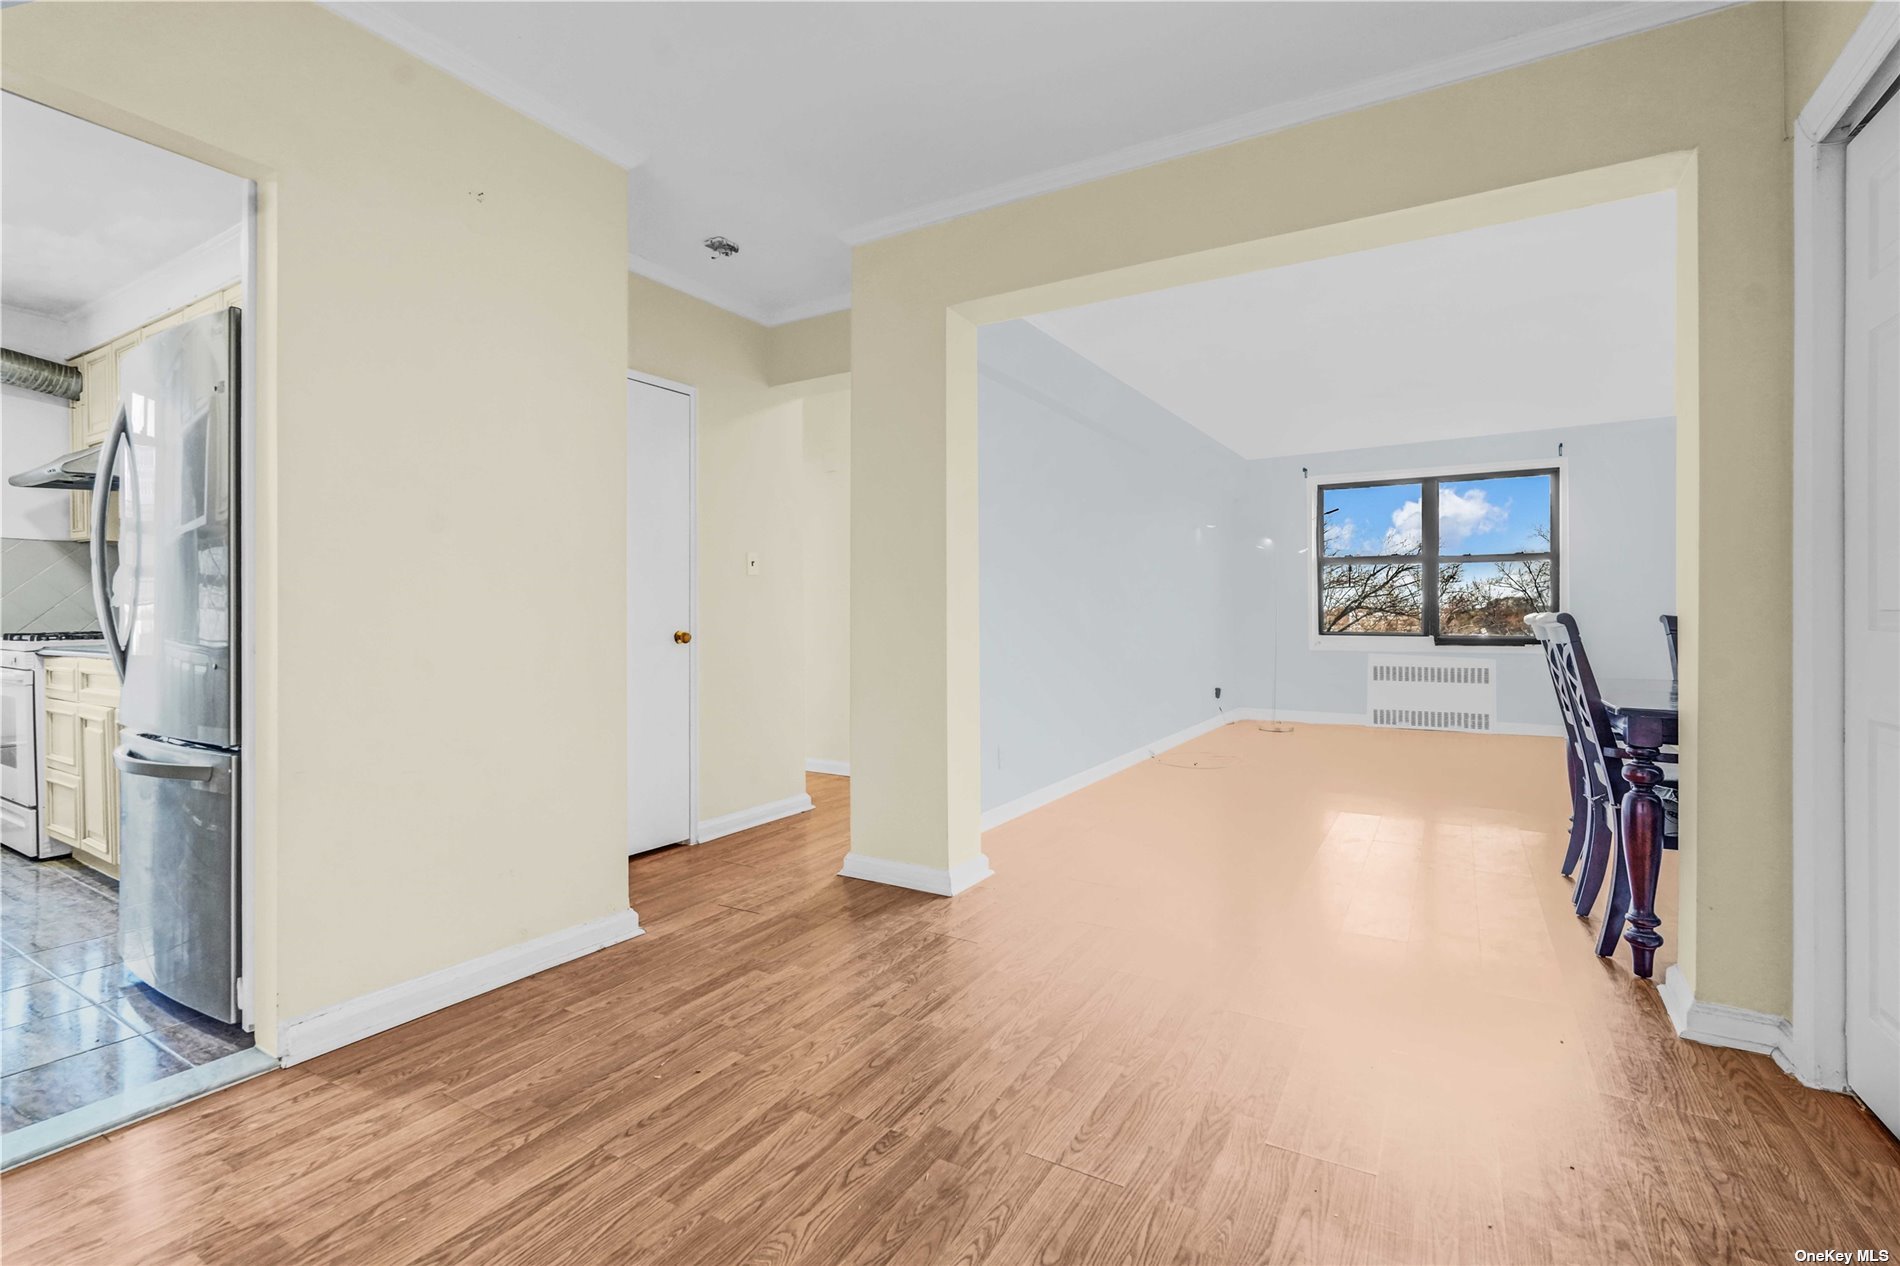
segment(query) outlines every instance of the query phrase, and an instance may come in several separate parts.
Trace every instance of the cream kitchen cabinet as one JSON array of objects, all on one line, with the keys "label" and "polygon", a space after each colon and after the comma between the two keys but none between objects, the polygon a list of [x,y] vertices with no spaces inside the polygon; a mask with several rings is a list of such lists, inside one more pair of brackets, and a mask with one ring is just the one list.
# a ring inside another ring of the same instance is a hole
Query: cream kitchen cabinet
[{"label": "cream kitchen cabinet", "polygon": [[43,759],[45,833],[71,846],[80,861],[116,875],[119,861],[119,778],[113,754],[119,743],[117,679],[108,660],[63,656],[46,660],[44,681],[45,741]]},{"label": "cream kitchen cabinet", "polygon": [[[81,370],[83,382],[81,398],[70,406],[71,444],[76,451],[103,442],[112,427],[118,408],[119,365],[126,354],[153,334],[223,307],[238,306],[243,286],[235,284],[185,306],[68,362]],[[69,534],[74,541],[91,539],[91,493],[77,492],[69,494]],[[108,514],[108,539],[118,540],[118,515],[116,504]]]},{"label": "cream kitchen cabinet", "polygon": [[[141,332],[135,332],[83,355],[74,362],[81,370],[83,381],[81,398],[70,406],[71,442],[75,450],[102,443],[109,432],[116,415],[118,396],[118,364],[123,355],[141,341]],[[70,528],[73,540],[90,540],[92,494],[72,493],[70,499]],[[118,509],[114,504],[108,517],[108,539],[117,539]]]},{"label": "cream kitchen cabinet", "polygon": [[74,402],[74,419],[77,429],[77,447],[86,447],[104,440],[115,418],[117,407],[118,366],[124,355],[142,341],[143,331],[138,331],[124,336],[110,344],[82,356],[78,362],[84,382],[81,400]]},{"label": "cream kitchen cabinet", "polygon": [[116,357],[113,347],[109,345],[83,355],[75,362],[81,371],[83,383],[81,398],[71,404],[73,439],[78,448],[104,439],[104,427],[109,426],[110,418],[97,425],[93,419],[104,415],[103,402],[116,394]]},{"label": "cream kitchen cabinet", "polygon": [[148,337],[163,330],[225,307],[238,306],[241,285],[234,285],[219,292],[207,296],[173,312],[144,327],[140,332],[142,337]]},{"label": "cream kitchen cabinet", "polygon": [[[53,676],[48,674],[45,707],[44,740],[42,750],[44,832],[69,845],[76,845],[81,834],[79,728],[74,674],[68,669],[61,674],[63,692],[57,690]],[[64,698],[55,698],[55,693],[63,693]]]},{"label": "cream kitchen cabinet", "polygon": [[117,709],[79,703],[77,707],[79,731],[81,814],[79,847],[116,871],[118,863],[119,814],[118,809],[118,776],[113,757],[118,744]]}]

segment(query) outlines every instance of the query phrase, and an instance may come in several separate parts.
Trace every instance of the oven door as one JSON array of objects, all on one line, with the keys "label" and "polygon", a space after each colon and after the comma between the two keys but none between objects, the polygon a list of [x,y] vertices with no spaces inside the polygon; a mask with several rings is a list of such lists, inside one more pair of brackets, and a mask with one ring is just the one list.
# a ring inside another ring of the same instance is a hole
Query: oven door
[{"label": "oven door", "polygon": [[31,670],[6,666],[0,669],[4,679],[3,693],[0,697],[0,781],[0,797],[29,809],[37,805],[37,764],[34,674]]},{"label": "oven door", "polygon": [[0,845],[30,857],[41,857],[44,853],[39,831],[37,810],[19,805],[0,798]]}]

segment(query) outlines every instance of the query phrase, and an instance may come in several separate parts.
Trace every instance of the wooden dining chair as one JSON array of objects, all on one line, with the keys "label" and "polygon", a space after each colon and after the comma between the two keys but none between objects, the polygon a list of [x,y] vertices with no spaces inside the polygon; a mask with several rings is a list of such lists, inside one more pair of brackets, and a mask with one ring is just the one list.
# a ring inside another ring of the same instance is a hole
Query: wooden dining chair
[{"label": "wooden dining chair", "polygon": [[1671,614],[1664,614],[1659,617],[1665,631],[1671,672],[1672,687],[1679,684],[1678,653],[1678,616]]},{"label": "wooden dining chair", "polygon": [[1584,750],[1569,692],[1562,684],[1562,669],[1556,642],[1546,633],[1544,622],[1554,618],[1548,615],[1534,614],[1526,617],[1525,623],[1539,641],[1553,685],[1566,738],[1565,749],[1566,767],[1571,800],[1570,830],[1560,869],[1562,876],[1570,877],[1583,853],[1586,841],[1592,830],[1593,801],[1590,782],[1584,764]]},{"label": "wooden dining chair", "polygon": [[[1593,905],[1616,852],[1617,809],[1623,785],[1608,753],[1615,749],[1604,740],[1609,732],[1590,662],[1582,650],[1575,619],[1566,613],[1531,615],[1525,621],[1543,646],[1560,709],[1564,717],[1572,756],[1566,761],[1572,772],[1572,842],[1566,853],[1565,875],[1573,874],[1580,859],[1583,867],[1576,875],[1573,903],[1579,915],[1587,914]],[[1583,830],[1578,832],[1577,817],[1582,816]]]},{"label": "wooden dining chair", "polygon": [[[1613,732],[1574,616],[1562,612],[1530,616],[1526,621],[1544,647],[1557,695],[1567,714],[1567,728],[1574,734],[1577,762],[1582,768],[1582,793],[1587,802],[1587,826],[1582,845],[1582,866],[1577,875],[1572,904],[1579,917],[1586,917],[1594,907],[1605,878],[1612,877],[1611,894],[1598,935],[1596,954],[1611,957],[1621,936],[1631,897],[1629,877],[1619,844],[1619,805],[1628,788]],[[1672,769],[1659,791],[1666,808],[1665,847],[1675,847],[1673,806],[1677,787]]]}]

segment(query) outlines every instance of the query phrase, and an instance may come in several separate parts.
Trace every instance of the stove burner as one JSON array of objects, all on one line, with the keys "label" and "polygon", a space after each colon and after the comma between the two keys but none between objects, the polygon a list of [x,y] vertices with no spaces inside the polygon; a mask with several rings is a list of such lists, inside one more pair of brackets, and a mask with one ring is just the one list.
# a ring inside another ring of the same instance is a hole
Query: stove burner
[{"label": "stove burner", "polygon": [[0,634],[0,641],[13,642],[54,642],[77,641],[98,641],[103,635],[97,630],[91,631],[21,632]]}]

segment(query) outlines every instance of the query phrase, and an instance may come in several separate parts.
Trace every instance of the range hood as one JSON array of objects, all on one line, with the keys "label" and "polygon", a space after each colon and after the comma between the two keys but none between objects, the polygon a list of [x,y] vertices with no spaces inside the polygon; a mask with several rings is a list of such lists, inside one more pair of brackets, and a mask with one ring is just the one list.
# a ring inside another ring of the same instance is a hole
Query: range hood
[{"label": "range hood", "polygon": [[[76,368],[9,349],[0,349],[0,382],[70,401],[81,398],[83,385],[81,372]],[[77,491],[92,491],[102,445],[95,446],[67,454],[47,465],[11,477],[8,481],[12,486]]]},{"label": "range hood", "polygon": [[[94,489],[97,466],[103,445],[95,445],[65,455],[46,465],[9,477],[8,484],[18,487],[90,492]],[[115,491],[119,485],[116,475],[110,485]]]}]

